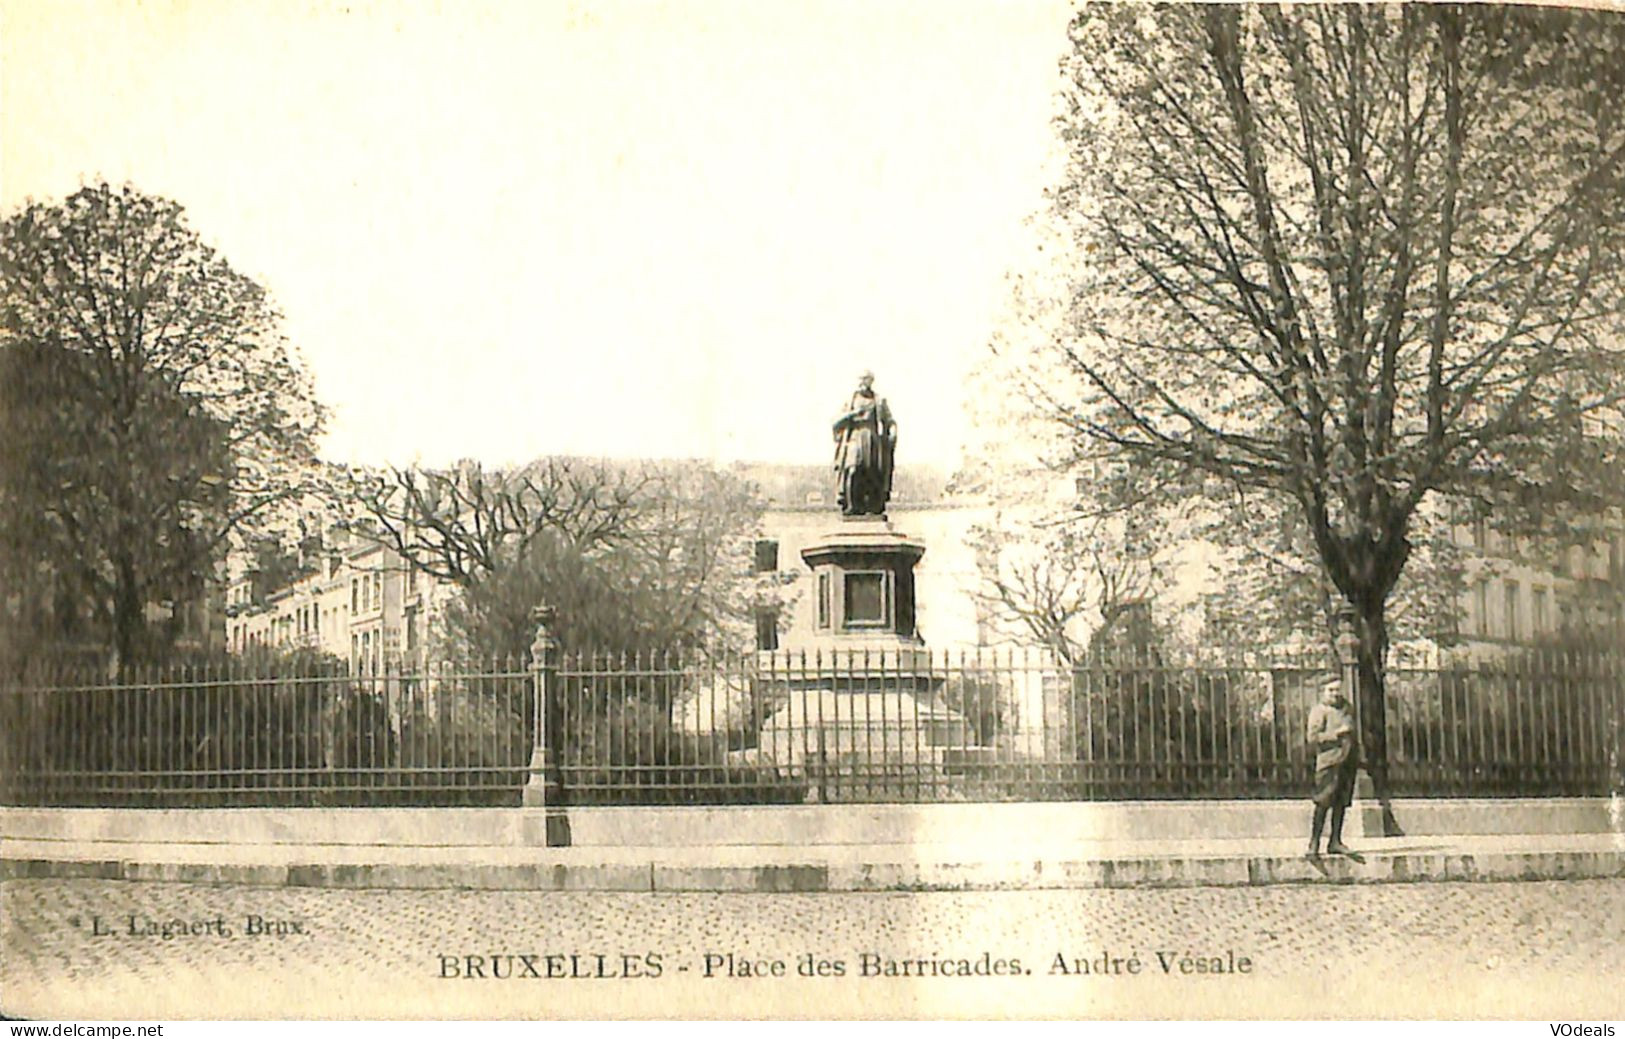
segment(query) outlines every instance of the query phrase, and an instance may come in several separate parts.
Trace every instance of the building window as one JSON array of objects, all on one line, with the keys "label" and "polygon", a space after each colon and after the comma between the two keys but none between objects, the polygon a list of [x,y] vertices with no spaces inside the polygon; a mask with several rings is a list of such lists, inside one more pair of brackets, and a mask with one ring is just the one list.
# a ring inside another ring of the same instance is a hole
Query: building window
[{"label": "building window", "polygon": [[1480,637],[1489,637],[1492,633],[1489,615],[1488,600],[1488,580],[1480,579],[1474,586],[1472,608],[1474,628]]},{"label": "building window", "polygon": [[1544,588],[1534,588],[1531,595],[1532,614],[1531,625],[1533,634],[1537,636],[1549,632],[1551,627],[1549,612],[1549,591]]},{"label": "building window", "polygon": [[846,573],[844,583],[844,627],[886,626],[888,620],[886,585],[886,573],[882,571],[855,571]]},{"label": "building window", "polygon": [[1515,641],[1522,637],[1522,631],[1520,621],[1520,596],[1521,590],[1518,582],[1509,580],[1504,585],[1505,626],[1505,634],[1507,639]]},{"label": "building window", "polygon": [[779,611],[772,607],[757,607],[755,611],[756,649],[764,651],[773,651],[778,649],[778,621]]},{"label": "building window", "polygon": [[816,627],[821,630],[828,630],[831,626],[831,579],[828,571],[818,574],[817,601],[817,616]]},{"label": "building window", "polygon": [[407,654],[415,654],[418,647],[417,622],[417,607],[410,607],[404,611],[405,643]]},{"label": "building window", "polygon": [[778,571],[778,553],[779,545],[777,541],[772,539],[759,539],[755,542],[754,553],[754,570],[758,573],[769,573]]},{"label": "building window", "polygon": [[359,578],[352,578],[351,585],[351,609],[352,613],[357,613],[360,609],[360,601]]}]

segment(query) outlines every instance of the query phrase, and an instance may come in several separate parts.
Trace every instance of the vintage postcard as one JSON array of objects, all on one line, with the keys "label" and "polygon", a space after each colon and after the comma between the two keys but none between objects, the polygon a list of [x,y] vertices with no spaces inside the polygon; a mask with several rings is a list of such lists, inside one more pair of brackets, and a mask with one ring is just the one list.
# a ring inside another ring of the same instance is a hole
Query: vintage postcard
[{"label": "vintage postcard", "polygon": [[0,0],[0,1014],[28,1021],[240,1019],[1532,1019],[1584,1036],[1625,1012],[1625,104],[1625,14],[1607,7],[1418,4],[556,2]]}]

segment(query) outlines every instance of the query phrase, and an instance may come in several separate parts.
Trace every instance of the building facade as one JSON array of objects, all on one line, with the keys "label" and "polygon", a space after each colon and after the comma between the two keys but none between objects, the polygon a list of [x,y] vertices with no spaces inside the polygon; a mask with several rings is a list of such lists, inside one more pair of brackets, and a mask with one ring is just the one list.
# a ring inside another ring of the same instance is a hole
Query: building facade
[{"label": "building facade", "polygon": [[263,594],[252,571],[239,576],[229,587],[227,609],[227,641],[230,652],[241,654],[263,647],[283,651],[306,650],[347,660],[355,669],[420,668],[428,661],[430,633],[450,590],[449,585],[415,568],[388,547],[366,538],[335,530],[317,552],[305,552],[303,577]]},{"label": "building facade", "polygon": [[1464,575],[1466,589],[1460,605],[1457,637],[1461,645],[1482,649],[1546,643],[1579,641],[1607,645],[1625,645],[1625,524],[1616,522],[1589,543],[1554,548],[1531,539],[1504,535],[1482,520],[1456,527],[1457,544],[1465,553]]}]

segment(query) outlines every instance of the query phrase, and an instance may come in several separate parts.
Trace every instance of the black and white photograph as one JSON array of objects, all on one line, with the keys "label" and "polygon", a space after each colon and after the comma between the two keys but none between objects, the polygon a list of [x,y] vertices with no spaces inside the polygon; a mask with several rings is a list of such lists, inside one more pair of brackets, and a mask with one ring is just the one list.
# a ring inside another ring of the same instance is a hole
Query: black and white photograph
[{"label": "black and white photograph", "polygon": [[0,0],[0,1016],[18,1022],[687,1020],[1514,1021],[1606,1037],[1625,1009],[1625,7],[1536,4],[835,0]]}]

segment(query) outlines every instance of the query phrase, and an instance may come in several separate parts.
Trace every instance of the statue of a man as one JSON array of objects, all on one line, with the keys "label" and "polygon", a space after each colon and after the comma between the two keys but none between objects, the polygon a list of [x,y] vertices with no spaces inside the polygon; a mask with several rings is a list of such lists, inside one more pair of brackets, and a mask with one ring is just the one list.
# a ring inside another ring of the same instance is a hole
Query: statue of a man
[{"label": "statue of a man", "polygon": [[866,371],[861,375],[858,388],[833,426],[835,445],[834,468],[838,475],[838,499],[843,516],[883,515],[891,492],[896,436],[896,425],[886,401],[874,394],[872,373]]}]

